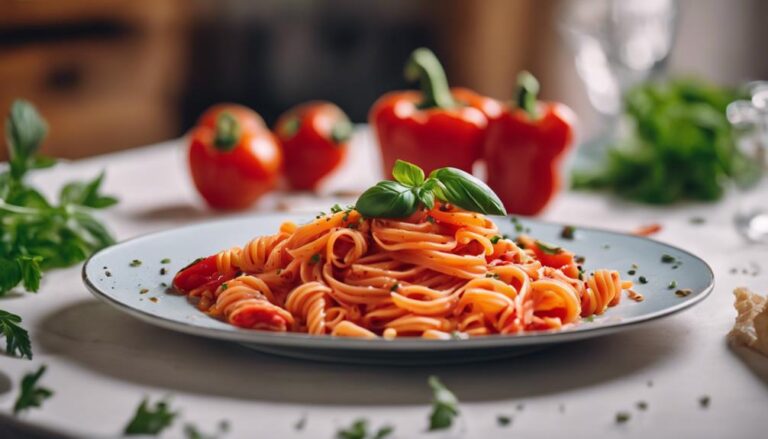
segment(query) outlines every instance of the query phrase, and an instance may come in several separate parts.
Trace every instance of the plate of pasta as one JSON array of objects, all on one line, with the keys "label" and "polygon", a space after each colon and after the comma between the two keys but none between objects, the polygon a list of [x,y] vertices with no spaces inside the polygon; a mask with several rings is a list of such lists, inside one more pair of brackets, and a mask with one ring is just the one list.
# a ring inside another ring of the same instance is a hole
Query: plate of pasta
[{"label": "plate of pasta", "polygon": [[87,261],[83,269],[84,284],[100,299],[137,318],[172,330],[241,343],[262,351],[313,359],[352,362],[401,363],[468,361],[507,356],[550,345],[608,334],[678,312],[703,300],[713,288],[713,272],[703,260],[683,250],[642,237],[505,216],[503,206],[485,184],[451,167],[436,171],[427,178],[417,168],[394,171],[395,181],[382,182],[365,192],[354,206],[337,206],[315,216],[262,214],[189,226],[132,239],[100,251]]}]

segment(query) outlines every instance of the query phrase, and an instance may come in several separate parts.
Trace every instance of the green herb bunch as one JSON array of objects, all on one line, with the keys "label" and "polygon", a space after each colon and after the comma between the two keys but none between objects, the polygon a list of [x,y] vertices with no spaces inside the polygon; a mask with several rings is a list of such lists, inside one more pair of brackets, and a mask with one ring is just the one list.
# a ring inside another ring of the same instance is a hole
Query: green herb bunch
[{"label": "green herb bunch", "polygon": [[[28,184],[25,179],[30,171],[53,166],[56,160],[37,154],[48,130],[47,125],[30,102],[18,100],[13,103],[5,125],[6,141],[9,153],[8,167],[0,173],[0,277],[0,297],[21,284],[26,291],[34,292],[38,290],[43,270],[70,266],[83,260],[95,251],[113,243],[113,238],[106,228],[92,216],[92,210],[113,206],[117,199],[99,194],[104,176],[103,172],[91,181],[83,182],[77,181],[68,183],[60,190],[57,202],[51,202],[40,192]],[[6,351],[13,356],[17,352],[25,356],[32,357],[25,331],[18,324],[22,320],[17,316],[0,310],[0,328],[6,340]]]},{"label": "green herb bunch", "polygon": [[459,207],[465,210],[485,214],[506,215],[505,208],[499,198],[485,183],[466,172],[459,169],[449,167],[436,169],[426,178],[423,170],[412,163],[398,160],[393,169],[394,181],[387,180],[381,181],[364,192],[357,201],[355,208],[366,218],[404,218],[409,216],[422,206],[432,210],[436,199]]},{"label": "green herb bunch", "polygon": [[609,150],[602,169],[596,172],[576,172],[573,177],[574,188],[607,188],[626,198],[648,203],[661,204],[671,203],[682,199],[715,200],[721,197],[729,179],[733,177],[743,178],[754,171],[735,147],[730,126],[725,113],[727,105],[738,97],[734,91],[693,80],[678,80],[662,83],[645,83],[629,91],[625,97],[625,109],[630,128],[629,136],[620,141]]}]

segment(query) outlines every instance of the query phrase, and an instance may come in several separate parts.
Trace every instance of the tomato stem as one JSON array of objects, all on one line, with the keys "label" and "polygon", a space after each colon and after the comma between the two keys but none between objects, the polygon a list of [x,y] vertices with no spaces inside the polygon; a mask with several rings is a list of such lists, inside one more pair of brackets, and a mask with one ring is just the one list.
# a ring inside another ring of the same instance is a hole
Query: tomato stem
[{"label": "tomato stem", "polygon": [[524,71],[517,76],[517,91],[516,100],[517,106],[525,111],[531,119],[535,119],[538,117],[537,108],[537,96],[540,86],[538,81],[531,73]]},{"label": "tomato stem", "polygon": [[231,151],[236,145],[240,138],[240,127],[235,117],[231,114],[227,112],[223,112],[218,117],[216,123],[214,142],[214,146],[221,151]]},{"label": "tomato stem", "polygon": [[338,145],[347,142],[351,138],[353,131],[353,126],[351,122],[345,116],[334,123],[331,132],[331,139],[334,143]]},{"label": "tomato stem", "polygon": [[407,80],[414,82],[418,79],[423,95],[423,101],[420,105],[420,108],[451,108],[457,106],[454,100],[450,90],[445,72],[437,57],[431,50],[424,48],[419,48],[414,51],[405,66],[405,76]]}]

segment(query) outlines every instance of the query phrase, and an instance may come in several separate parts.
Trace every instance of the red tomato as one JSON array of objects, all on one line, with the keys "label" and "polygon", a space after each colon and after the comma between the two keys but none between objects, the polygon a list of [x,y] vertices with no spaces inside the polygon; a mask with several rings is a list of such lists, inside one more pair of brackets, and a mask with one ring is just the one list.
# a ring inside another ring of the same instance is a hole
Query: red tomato
[{"label": "red tomato", "polygon": [[562,268],[560,267],[575,265],[574,260],[574,254],[569,251],[558,247],[554,247],[526,236],[520,236],[518,239],[526,249],[532,249],[536,257],[542,264],[542,265],[554,268]]},{"label": "red tomato", "polygon": [[338,167],[347,154],[348,142],[352,133],[352,126],[346,114],[338,107],[330,102],[314,101],[302,104],[289,110],[280,117],[275,127],[275,132],[282,145],[285,161],[284,173],[291,188],[302,190],[315,190],[322,179]]},{"label": "red tomato", "polygon": [[275,186],[282,163],[282,153],[274,136],[267,130],[258,114],[242,106],[227,104],[221,104],[213,107],[204,113],[197,126],[193,128],[190,134],[189,161],[192,178],[198,191],[211,207],[219,209],[243,209],[249,207],[259,198]]},{"label": "red tomato", "polygon": [[173,280],[172,285],[178,290],[186,293],[193,289],[215,280],[219,276],[217,268],[217,256],[213,255],[203,259],[195,261],[186,267],[180,270],[175,276]]}]

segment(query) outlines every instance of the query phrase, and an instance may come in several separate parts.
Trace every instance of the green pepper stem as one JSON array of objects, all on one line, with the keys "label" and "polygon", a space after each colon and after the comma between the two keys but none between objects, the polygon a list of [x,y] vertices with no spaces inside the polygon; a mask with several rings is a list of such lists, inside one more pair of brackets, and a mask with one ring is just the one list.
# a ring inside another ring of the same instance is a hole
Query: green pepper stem
[{"label": "green pepper stem", "polygon": [[414,51],[407,62],[405,68],[405,78],[409,81],[414,82],[418,80],[423,94],[423,101],[420,108],[430,108],[434,107],[443,108],[450,108],[456,105],[450,90],[445,72],[437,57],[431,50],[424,48],[419,48]]},{"label": "green pepper stem", "polygon": [[517,106],[525,111],[531,119],[535,119],[538,117],[537,106],[537,97],[540,87],[538,80],[530,73],[526,71],[522,71],[517,78],[517,91],[516,100]]},{"label": "green pepper stem", "polygon": [[218,117],[216,123],[214,141],[214,146],[221,151],[231,151],[236,145],[240,138],[240,128],[238,122],[234,116],[227,112],[223,112]]}]

